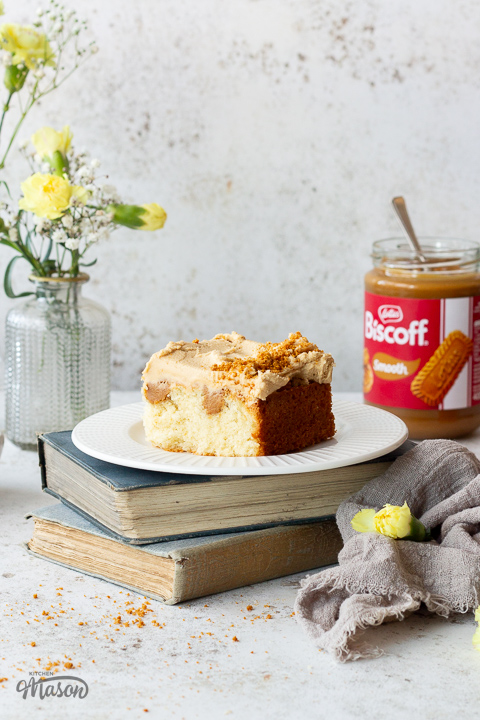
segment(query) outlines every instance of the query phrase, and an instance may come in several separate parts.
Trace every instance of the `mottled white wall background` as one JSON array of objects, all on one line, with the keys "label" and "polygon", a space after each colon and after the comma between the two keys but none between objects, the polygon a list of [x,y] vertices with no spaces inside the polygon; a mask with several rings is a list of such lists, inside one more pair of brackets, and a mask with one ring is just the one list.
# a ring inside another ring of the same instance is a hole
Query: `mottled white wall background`
[{"label": "mottled white wall background", "polygon": [[[152,235],[121,230],[98,249],[99,260],[85,293],[109,307],[113,318],[114,388],[139,388],[139,376],[147,358],[169,340],[201,338],[235,330],[254,339],[279,341],[297,329],[334,355],[337,364],[334,386],[339,391],[361,389],[363,274],[369,268],[371,240],[399,233],[389,202],[396,193],[405,195],[418,232],[478,239],[480,203],[480,4],[471,0],[359,0],[341,3],[333,0],[85,0],[80,4],[71,2],[89,22],[100,50],[70,81],[33,111],[21,136],[26,137],[42,124],[71,124],[77,146],[88,148],[128,202],[160,202],[170,215],[164,230]],[[30,21],[38,5],[38,0],[6,0],[6,21]],[[22,159],[13,157],[8,169],[11,183],[25,172]],[[10,251],[0,247],[0,268],[8,262]],[[11,305],[2,295],[0,311],[3,317]]]}]

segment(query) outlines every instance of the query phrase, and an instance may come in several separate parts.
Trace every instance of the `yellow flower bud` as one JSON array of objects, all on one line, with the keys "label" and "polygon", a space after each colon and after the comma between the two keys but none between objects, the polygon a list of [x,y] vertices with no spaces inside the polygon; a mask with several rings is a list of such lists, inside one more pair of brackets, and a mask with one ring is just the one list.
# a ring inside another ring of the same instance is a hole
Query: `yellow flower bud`
[{"label": "yellow flower bud", "polygon": [[64,178],[56,175],[36,173],[25,180],[21,185],[24,197],[20,199],[19,204],[20,209],[32,212],[39,217],[50,219],[58,219],[67,211],[71,204],[73,197],[82,203],[86,202],[89,194],[82,186],[73,186]]},{"label": "yellow flower bud", "polygon": [[55,152],[59,152],[65,157],[70,147],[73,135],[70,129],[69,125],[65,125],[61,131],[57,131],[50,127],[44,126],[31,136],[31,141],[34,146],[37,153],[43,158],[47,160],[53,156]]},{"label": "yellow flower bud", "polygon": [[167,217],[166,213],[162,207],[155,203],[148,204],[145,204],[141,206],[145,211],[140,218],[143,224],[139,229],[149,231],[160,229],[164,226]]},{"label": "yellow flower bud", "polygon": [[45,34],[38,32],[35,28],[28,26],[23,26],[16,24],[3,24],[0,28],[0,48],[12,54],[12,61],[13,65],[24,64],[29,70],[33,70],[42,65],[55,65],[54,55]]},{"label": "yellow flower bud", "polygon": [[5,86],[10,93],[15,93],[20,91],[23,87],[29,71],[27,67],[23,66],[10,65],[5,68],[4,81]]}]

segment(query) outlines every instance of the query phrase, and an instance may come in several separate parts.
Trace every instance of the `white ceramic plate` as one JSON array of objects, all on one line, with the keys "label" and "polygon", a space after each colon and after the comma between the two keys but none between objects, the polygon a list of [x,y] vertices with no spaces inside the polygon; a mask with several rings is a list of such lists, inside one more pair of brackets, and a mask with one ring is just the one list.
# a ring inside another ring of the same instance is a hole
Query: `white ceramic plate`
[{"label": "white ceramic plate", "polygon": [[90,416],[77,425],[72,434],[72,439],[77,448],[88,455],[115,464],[140,469],[188,474],[223,475],[262,475],[295,473],[329,469],[363,462],[385,454],[401,445],[407,438],[408,433],[405,423],[394,415],[371,406],[342,400],[337,402],[334,397],[333,406],[337,431],[334,438],[294,453],[282,455],[254,457],[226,457],[198,456],[193,454],[169,452],[153,447],[145,438],[142,421],[143,402],[116,407]]}]

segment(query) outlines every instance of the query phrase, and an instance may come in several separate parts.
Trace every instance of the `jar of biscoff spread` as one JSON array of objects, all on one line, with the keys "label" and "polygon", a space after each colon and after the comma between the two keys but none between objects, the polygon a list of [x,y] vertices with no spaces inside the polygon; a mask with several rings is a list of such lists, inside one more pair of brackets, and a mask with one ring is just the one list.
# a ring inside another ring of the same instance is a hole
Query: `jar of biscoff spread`
[{"label": "jar of biscoff spread", "polygon": [[427,262],[421,263],[405,240],[393,238],[374,242],[372,255],[375,266],[365,277],[364,352],[364,402],[392,412],[405,422],[413,439],[452,438],[468,434],[480,425],[480,244],[470,241],[451,239],[421,238],[420,243]]}]

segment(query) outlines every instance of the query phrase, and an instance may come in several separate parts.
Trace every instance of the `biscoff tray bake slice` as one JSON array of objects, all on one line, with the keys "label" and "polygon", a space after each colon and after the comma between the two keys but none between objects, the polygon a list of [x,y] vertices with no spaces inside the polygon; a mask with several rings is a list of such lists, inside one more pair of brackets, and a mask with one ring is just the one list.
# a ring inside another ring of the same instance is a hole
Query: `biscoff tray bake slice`
[{"label": "biscoff tray bake slice", "polygon": [[142,375],[145,406],[143,421],[147,439],[155,446],[169,451],[218,456],[258,456],[291,453],[330,438],[335,434],[335,423],[332,408],[331,384],[334,362],[331,355],[321,350],[298,332],[279,343],[257,343],[235,332],[225,335],[217,335],[209,341],[172,342],[151,357]]}]

